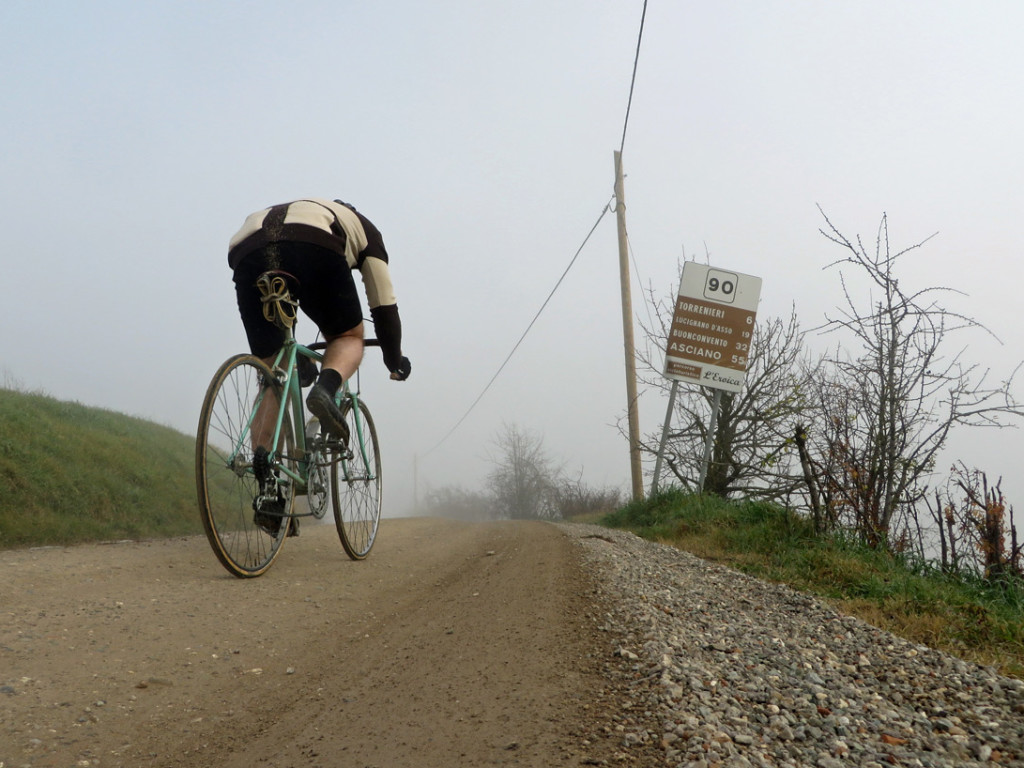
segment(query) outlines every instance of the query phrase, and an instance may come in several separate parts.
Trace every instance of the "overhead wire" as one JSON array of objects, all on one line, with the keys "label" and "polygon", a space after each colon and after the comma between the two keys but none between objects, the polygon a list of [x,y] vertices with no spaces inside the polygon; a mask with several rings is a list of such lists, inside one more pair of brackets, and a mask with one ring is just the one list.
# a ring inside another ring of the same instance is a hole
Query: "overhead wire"
[{"label": "overhead wire", "polygon": [[622,136],[620,143],[620,155],[623,152],[633,96],[639,57],[646,15],[647,5],[647,0],[644,0],[640,24],[636,46],[629,93],[623,126]]},{"label": "overhead wire", "polygon": [[[628,124],[634,92],[640,52],[645,23],[647,7],[647,0],[644,0],[637,39],[633,66],[620,146],[619,155],[623,153]],[[643,286],[631,241],[627,233],[626,238],[629,255],[638,284],[643,291]],[[652,328],[653,320],[651,316],[651,297],[643,296],[643,302]]]},{"label": "overhead wire", "polygon": [[603,218],[611,209],[611,201],[605,204],[597,219],[545,300],[505,359],[483,389],[462,416],[437,443],[422,455],[427,456],[439,447],[457,430],[479,403],[503,371],[559,288]]},{"label": "overhead wire", "polygon": [[[530,331],[576,262],[580,254],[604,217],[612,209],[610,200],[605,205],[600,214],[546,299],[514,346],[493,376],[461,417],[436,444],[422,454],[425,457],[442,445],[461,425],[480,402],[503,371]],[[644,0],[634,59],[619,151],[621,156],[624,147],[634,90],[639,57],[647,9],[647,0]],[[634,260],[634,270],[638,269]],[[613,193],[612,200],[616,199]]]}]

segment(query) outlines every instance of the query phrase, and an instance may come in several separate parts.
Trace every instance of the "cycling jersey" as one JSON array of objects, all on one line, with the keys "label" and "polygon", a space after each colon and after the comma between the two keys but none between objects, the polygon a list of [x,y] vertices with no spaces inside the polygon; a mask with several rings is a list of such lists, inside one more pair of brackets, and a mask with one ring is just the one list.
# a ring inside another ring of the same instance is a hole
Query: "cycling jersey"
[{"label": "cycling jersey", "polygon": [[314,321],[325,335],[336,336],[362,323],[361,309],[351,272],[358,268],[362,278],[371,315],[385,364],[392,373],[404,371],[402,378],[408,375],[408,360],[401,355],[402,329],[388,264],[388,257],[380,231],[353,207],[336,200],[307,198],[266,208],[249,215],[241,228],[230,240],[228,262],[234,273],[240,310],[253,353],[264,357],[283,343],[282,332],[264,319],[254,281],[260,272],[270,269],[285,269],[297,277],[302,285],[299,290],[301,307]]},{"label": "cycling jersey", "polygon": [[365,217],[353,208],[339,202],[313,198],[308,198],[263,209],[248,216],[242,227],[230,240],[228,262],[233,271],[245,256],[278,242],[303,242],[326,248],[342,257],[350,269],[359,269],[363,281],[370,310],[396,304],[388,263],[388,257],[380,231]]}]

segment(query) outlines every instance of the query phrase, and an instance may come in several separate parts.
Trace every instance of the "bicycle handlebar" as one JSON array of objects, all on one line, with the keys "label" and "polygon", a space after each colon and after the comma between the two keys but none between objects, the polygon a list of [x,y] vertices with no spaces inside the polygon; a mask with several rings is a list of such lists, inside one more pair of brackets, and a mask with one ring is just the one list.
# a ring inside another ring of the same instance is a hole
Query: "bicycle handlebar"
[{"label": "bicycle handlebar", "polygon": [[[326,349],[327,345],[327,342],[316,342],[305,346],[309,349],[315,351]],[[363,342],[364,346],[375,347],[380,347],[380,340],[373,338],[371,339],[364,339]]]}]

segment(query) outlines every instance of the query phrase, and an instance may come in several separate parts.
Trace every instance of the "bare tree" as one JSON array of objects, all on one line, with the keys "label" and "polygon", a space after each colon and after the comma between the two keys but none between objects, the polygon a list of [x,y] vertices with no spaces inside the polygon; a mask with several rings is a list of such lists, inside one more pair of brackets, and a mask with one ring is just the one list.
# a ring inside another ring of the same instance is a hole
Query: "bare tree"
[{"label": "bare tree", "polygon": [[1001,480],[993,487],[989,486],[987,476],[979,470],[969,470],[963,464],[953,470],[957,483],[971,506],[962,524],[975,546],[985,578],[993,582],[1005,582],[1010,575],[1019,578],[1022,574],[1022,549],[1013,520],[1013,509],[1007,505],[1001,489]]},{"label": "bare tree", "polygon": [[[788,318],[770,318],[757,324],[752,340],[746,382],[740,393],[723,393],[714,433],[711,458],[704,486],[705,492],[725,497],[738,495],[782,500],[805,486],[793,467],[793,433],[806,405],[806,367],[801,365],[803,337],[794,309]],[[681,386],[678,391],[663,460],[676,481],[685,488],[697,488],[715,391],[705,387]],[[655,311],[650,328],[641,324],[648,341],[639,355],[643,381],[648,388],[668,391],[672,384],[662,376],[667,337],[671,323],[675,296],[658,298],[651,294],[651,302]],[[657,455],[661,438],[661,431],[649,434],[642,441],[642,451]]]},{"label": "bare tree", "polygon": [[934,502],[928,501],[927,507],[932,520],[936,524],[940,547],[940,567],[947,572],[974,571],[993,583],[1005,583],[1011,578],[1020,579],[1024,574],[1024,543],[1019,542],[1017,529],[1013,521],[1013,512],[1002,493],[1001,480],[991,487],[985,473],[977,469],[970,469],[961,462],[952,468],[945,490],[937,489],[934,493]]},{"label": "bare tree", "polygon": [[539,435],[521,429],[515,425],[505,425],[493,442],[498,452],[489,458],[495,468],[488,477],[488,487],[491,494],[495,515],[500,518],[521,519],[542,519],[557,517],[557,489],[562,469],[554,464],[544,449],[543,440]]},{"label": "bare tree", "polygon": [[987,384],[988,372],[963,361],[962,352],[945,353],[951,333],[983,327],[975,319],[943,309],[933,297],[951,289],[935,287],[911,292],[901,286],[895,271],[897,261],[932,238],[895,252],[890,247],[886,215],[882,216],[873,250],[866,247],[859,237],[852,241],[841,234],[822,211],[825,223],[821,233],[848,253],[828,268],[852,267],[870,280],[871,294],[867,301],[853,295],[841,271],[845,302],[837,317],[826,317],[825,332],[843,333],[847,352],[838,346],[819,370],[816,392],[819,429],[809,434],[819,483],[834,514],[851,525],[869,546],[899,548],[902,537],[910,530],[908,511],[923,498],[937,457],[955,426],[1007,426],[1006,418],[1024,415],[1011,392],[1012,378],[997,384]]},{"label": "bare tree", "polygon": [[565,477],[556,485],[554,497],[558,517],[569,519],[585,516],[592,517],[609,514],[622,506],[623,501],[622,490],[618,488],[592,488],[582,483],[582,472],[574,478]]}]

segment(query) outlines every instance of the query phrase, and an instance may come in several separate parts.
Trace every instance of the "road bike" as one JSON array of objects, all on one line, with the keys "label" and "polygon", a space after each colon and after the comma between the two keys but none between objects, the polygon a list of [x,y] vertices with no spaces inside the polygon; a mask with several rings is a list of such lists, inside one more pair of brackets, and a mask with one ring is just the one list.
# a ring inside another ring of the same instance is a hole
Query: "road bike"
[{"label": "road bike", "polygon": [[[258,577],[269,570],[288,536],[297,534],[300,517],[324,518],[329,498],[339,536],[346,554],[356,561],[367,557],[376,539],[381,511],[381,466],[378,437],[373,420],[361,395],[358,375],[343,384],[336,398],[350,432],[345,443],[326,432],[315,417],[306,419],[302,387],[311,383],[326,343],[298,344],[294,332],[297,305],[286,273],[267,272],[258,278],[266,317],[285,331],[285,341],[271,366],[249,353],[232,356],[219,367],[207,390],[200,415],[196,446],[196,477],[199,508],[204,529],[216,557],[230,573],[240,578]],[[380,346],[376,340],[367,339],[365,346]]]}]

